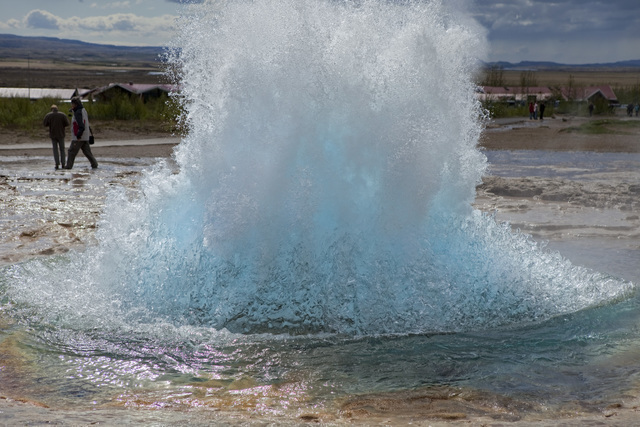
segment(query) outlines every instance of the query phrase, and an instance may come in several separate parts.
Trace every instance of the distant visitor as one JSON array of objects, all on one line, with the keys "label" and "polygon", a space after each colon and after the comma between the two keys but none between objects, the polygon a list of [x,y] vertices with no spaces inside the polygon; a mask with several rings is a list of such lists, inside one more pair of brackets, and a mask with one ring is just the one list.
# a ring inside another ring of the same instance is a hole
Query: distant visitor
[{"label": "distant visitor", "polygon": [[533,102],[529,102],[529,116],[530,120],[532,120],[534,116],[534,106]]},{"label": "distant visitor", "polygon": [[98,164],[90,149],[89,139],[91,132],[88,116],[86,109],[83,108],[80,98],[75,97],[71,99],[72,124],[72,134],[71,143],[68,154],[66,169],[72,169],[76,155],[77,155],[80,149],[89,161],[93,169],[97,168]]},{"label": "distant visitor", "polygon": [[65,140],[66,127],[70,125],[70,123],[66,115],[58,110],[57,104],[50,107],[51,111],[45,115],[43,122],[44,126],[49,128],[49,136],[50,136],[53,148],[53,153],[55,164],[55,169],[59,169],[59,167],[66,168],[65,153],[65,147],[64,138]]}]

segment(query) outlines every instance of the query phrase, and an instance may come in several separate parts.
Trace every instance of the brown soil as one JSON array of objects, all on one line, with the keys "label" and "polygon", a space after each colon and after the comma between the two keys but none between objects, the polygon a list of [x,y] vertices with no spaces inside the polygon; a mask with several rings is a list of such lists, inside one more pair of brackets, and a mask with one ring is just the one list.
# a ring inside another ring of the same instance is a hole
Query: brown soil
[{"label": "brown soil", "polygon": [[[176,136],[158,124],[139,122],[107,122],[93,121],[92,126],[97,143],[91,149],[97,157],[113,157],[117,158],[134,157],[167,157],[171,155],[175,144],[148,145],[140,146],[135,145],[121,146],[106,146],[99,143],[103,141],[140,140],[144,139],[169,138]],[[0,128],[0,145],[13,144],[40,143],[50,143],[47,130],[44,126],[39,132],[35,131],[29,132],[4,128]],[[0,150],[0,155],[7,156],[44,156],[51,155],[51,148],[42,148],[34,149],[33,148],[6,149]],[[69,141],[67,139],[66,143],[68,148]]]},{"label": "brown soil", "polygon": [[[640,152],[640,126],[635,126],[628,129],[611,128],[606,134],[589,135],[571,131],[590,120],[598,120],[596,118],[565,116],[557,116],[542,121],[531,120],[527,118],[510,120],[504,119],[498,120],[488,125],[481,139],[480,144],[483,148],[494,150],[536,150],[569,151],[622,152]],[[640,118],[632,117],[627,120],[640,120]]]},{"label": "brown soil", "polygon": [[[635,126],[628,129],[612,129],[610,133],[594,135],[587,135],[570,131],[591,119],[587,117],[558,116],[543,120],[532,121],[526,118],[504,119],[495,120],[488,124],[482,136],[479,144],[482,148],[494,150],[542,150],[565,151],[628,152],[640,152],[640,126]],[[159,146],[131,146],[109,147],[100,145],[99,141],[128,140],[170,137],[174,136],[169,130],[163,129],[161,125],[137,122],[119,121],[121,122],[96,122],[92,124],[97,142],[93,149],[97,156],[120,157],[147,157],[170,156],[173,145]],[[15,144],[39,142],[49,142],[45,127],[29,132],[6,129],[0,129],[0,144]],[[0,150],[0,155],[50,155],[50,149]],[[634,117],[625,120],[640,120]]]},{"label": "brown soil", "polygon": [[[170,157],[175,146],[174,144],[143,145],[113,146],[101,146],[97,143],[90,148],[95,157],[99,160],[102,158],[132,158],[155,157]],[[44,149],[27,149],[5,150],[0,150],[0,156],[52,156],[52,148]]]}]

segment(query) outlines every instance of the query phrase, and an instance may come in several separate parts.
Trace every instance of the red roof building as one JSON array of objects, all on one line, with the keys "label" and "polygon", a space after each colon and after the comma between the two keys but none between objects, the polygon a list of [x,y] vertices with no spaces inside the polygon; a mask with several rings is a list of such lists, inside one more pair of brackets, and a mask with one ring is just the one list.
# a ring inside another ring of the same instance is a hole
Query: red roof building
[{"label": "red roof building", "polygon": [[517,87],[513,86],[509,87],[498,87],[484,86],[479,88],[478,97],[481,101],[506,101],[510,100],[517,101],[527,101],[535,97],[535,100],[546,100],[551,98],[555,95],[551,88],[547,87]]},{"label": "red roof building", "polygon": [[577,101],[596,101],[598,98],[607,100],[611,104],[615,104],[619,102],[613,90],[609,85],[600,85],[602,86],[581,87],[569,88],[563,87],[561,91],[563,99]]},{"label": "red roof building", "polygon": [[559,88],[541,87],[516,87],[518,86],[504,87],[480,86],[477,92],[478,99],[482,101],[515,101],[520,102],[529,101],[535,98],[536,101],[548,100],[552,98],[576,101],[580,102],[585,101],[595,101],[598,99],[605,99],[611,104],[618,103],[617,97],[612,88],[608,85],[600,85],[602,86],[581,87],[569,88],[563,87]]}]

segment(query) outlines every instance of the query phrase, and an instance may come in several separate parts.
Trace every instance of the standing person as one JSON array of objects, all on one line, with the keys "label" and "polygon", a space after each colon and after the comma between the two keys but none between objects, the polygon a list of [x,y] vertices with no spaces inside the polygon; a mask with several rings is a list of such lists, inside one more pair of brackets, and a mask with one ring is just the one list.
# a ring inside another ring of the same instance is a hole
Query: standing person
[{"label": "standing person", "polygon": [[533,101],[529,103],[529,108],[530,120],[533,119],[534,111]]},{"label": "standing person", "polygon": [[540,109],[540,120],[543,120],[544,112],[546,107],[544,102],[545,101],[541,102],[539,109]]},{"label": "standing person", "polygon": [[533,109],[534,108],[533,116],[534,120],[537,120],[538,116],[538,103],[536,102],[535,101]]},{"label": "standing person", "polygon": [[51,139],[53,148],[53,153],[55,164],[55,170],[59,169],[60,165],[64,169],[66,165],[65,156],[65,146],[64,142],[66,127],[70,125],[70,123],[66,115],[58,110],[58,108],[55,104],[50,107],[51,111],[44,116],[43,125],[49,128],[49,135]]},{"label": "standing person", "polygon": [[87,112],[83,107],[80,98],[76,97],[71,99],[72,113],[72,134],[71,143],[68,154],[66,169],[72,169],[75,158],[79,151],[81,149],[89,161],[93,169],[97,168],[98,164],[90,149],[89,138],[91,131]]}]

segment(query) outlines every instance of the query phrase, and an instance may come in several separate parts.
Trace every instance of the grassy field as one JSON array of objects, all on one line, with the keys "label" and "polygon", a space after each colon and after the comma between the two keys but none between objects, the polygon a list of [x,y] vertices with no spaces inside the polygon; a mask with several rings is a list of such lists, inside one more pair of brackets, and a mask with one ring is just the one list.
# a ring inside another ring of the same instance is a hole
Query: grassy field
[{"label": "grassy field", "polygon": [[[116,82],[120,83],[132,81],[138,83],[167,83],[162,75],[163,67],[162,62],[149,60],[112,63],[101,61],[86,61],[81,62],[52,59],[29,60],[21,58],[1,58],[0,63],[0,87],[7,87],[92,88]],[[627,87],[640,86],[640,68],[622,69],[600,69],[576,68],[571,69],[536,70],[532,72],[538,86],[566,86],[572,78],[573,85],[582,86],[610,85],[614,87]],[[520,86],[522,70],[503,70],[504,86]],[[478,81],[482,80],[482,75],[478,75]]]},{"label": "grassy field", "polygon": [[[560,69],[558,70],[542,70],[534,71],[534,75],[539,86],[566,86],[572,76],[574,85],[583,86],[611,85],[613,87],[619,87],[640,85],[640,69],[628,69],[612,70],[602,69],[598,70],[586,69]],[[512,70],[504,70],[505,86],[519,86],[521,77],[522,71]]]},{"label": "grassy field", "polygon": [[[78,60],[66,58],[55,59],[41,58],[7,57],[0,59],[0,87],[93,88],[109,84],[130,82],[155,84],[168,82],[163,74],[163,64],[148,56],[139,60],[129,57],[125,60],[109,62],[99,58]],[[166,107],[157,103],[150,105],[143,105],[137,101],[130,104],[127,100],[119,100],[117,104],[88,106],[95,123],[102,122],[104,130],[129,129],[134,132],[155,134],[176,131],[176,105]],[[539,70],[531,73],[537,86],[566,86],[571,79],[574,86],[612,85],[621,103],[640,102],[640,69],[604,69],[573,68],[569,69]],[[41,117],[48,112],[48,107],[53,100],[22,104],[17,100],[0,100],[0,128],[13,132],[10,139],[15,140],[13,133],[17,132],[27,138],[40,134]],[[527,116],[526,107],[511,107],[499,104],[489,107],[493,117]],[[588,115],[585,105],[561,105],[557,108],[549,102],[546,113],[549,117],[555,113],[579,115]],[[513,70],[503,70],[504,86],[519,86],[523,71]],[[586,130],[582,129],[575,132],[597,132],[597,129]]]},{"label": "grassy field", "polygon": [[[479,85],[484,84],[496,86],[521,86],[523,81],[527,81],[526,86],[539,86],[555,88],[571,86],[575,88],[605,85],[611,86],[617,98],[618,103],[623,105],[640,103],[640,68],[602,68],[598,69],[584,67],[580,68],[565,68],[533,70],[486,70],[475,77]],[[569,102],[559,98],[559,105],[552,101],[547,103],[545,114],[549,116],[556,114],[568,114],[582,116],[588,115],[587,102]],[[520,105],[510,105],[504,102],[489,102],[485,106],[490,112],[492,117],[512,117],[528,115],[528,107]],[[597,116],[612,116],[620,113],[615,109],[611,109],[606,100],[596,101],[596,109],[594,113]],[[495,83],[501,80],[501,84]]]},{"label": "grassy field", "polygon": [[[136,83],[153,84],[166,83],[161,63],[145,58],[138,61],[134,60],[107,62],[99,60],[39,59],[13,58],[2,58],[0,62],[0,87],[90,89],[107,85],[111,83]],[[104,135],[145,135],[156,136],[174,132],[176,127],[176,105],[166,105],[166,98],[145,104],[141,100],[127,97],[113,100],[109,103],[97,104],[85,104],[92,120],[92,125]],[[0,134],[7,143],[16,141],[25,142],[42,136],[42,118],[49,110],[49,106],[53,103],[59,104],[60,100],[46,99],[29,102],[25,99],[0,99]]]},{"label": "grassy field", "polygon": [[[156,137],[165,136],[175,133],[179,133],[178,117],[180,113],[178,105],[165,96],[144,103],[140,98],[123,95],[113,98],[108,102],[83,103],[89,115],[92,128],[97,137],[104,139],[137,139],[141,137]],[[53,99],[43,99],[32,101],[22,98],[0,98],[0,142],[5,144],[37,141],[45,135],[45,129],[42,123],[43,118],[50,110],[51,104],[58,104],[63,112],[67,114],[68,105],[60,104],[59,100]]]},{"label": "grassy field", "polygon": [[602,135],[606,134],[629,135],[637,135],[640,128],[640,121],[636,120],[625,120],[610,118],[595,120],[580,124],[579,126],[571,126],[560,130],[559,133],[574,133],[588,135]]}]

